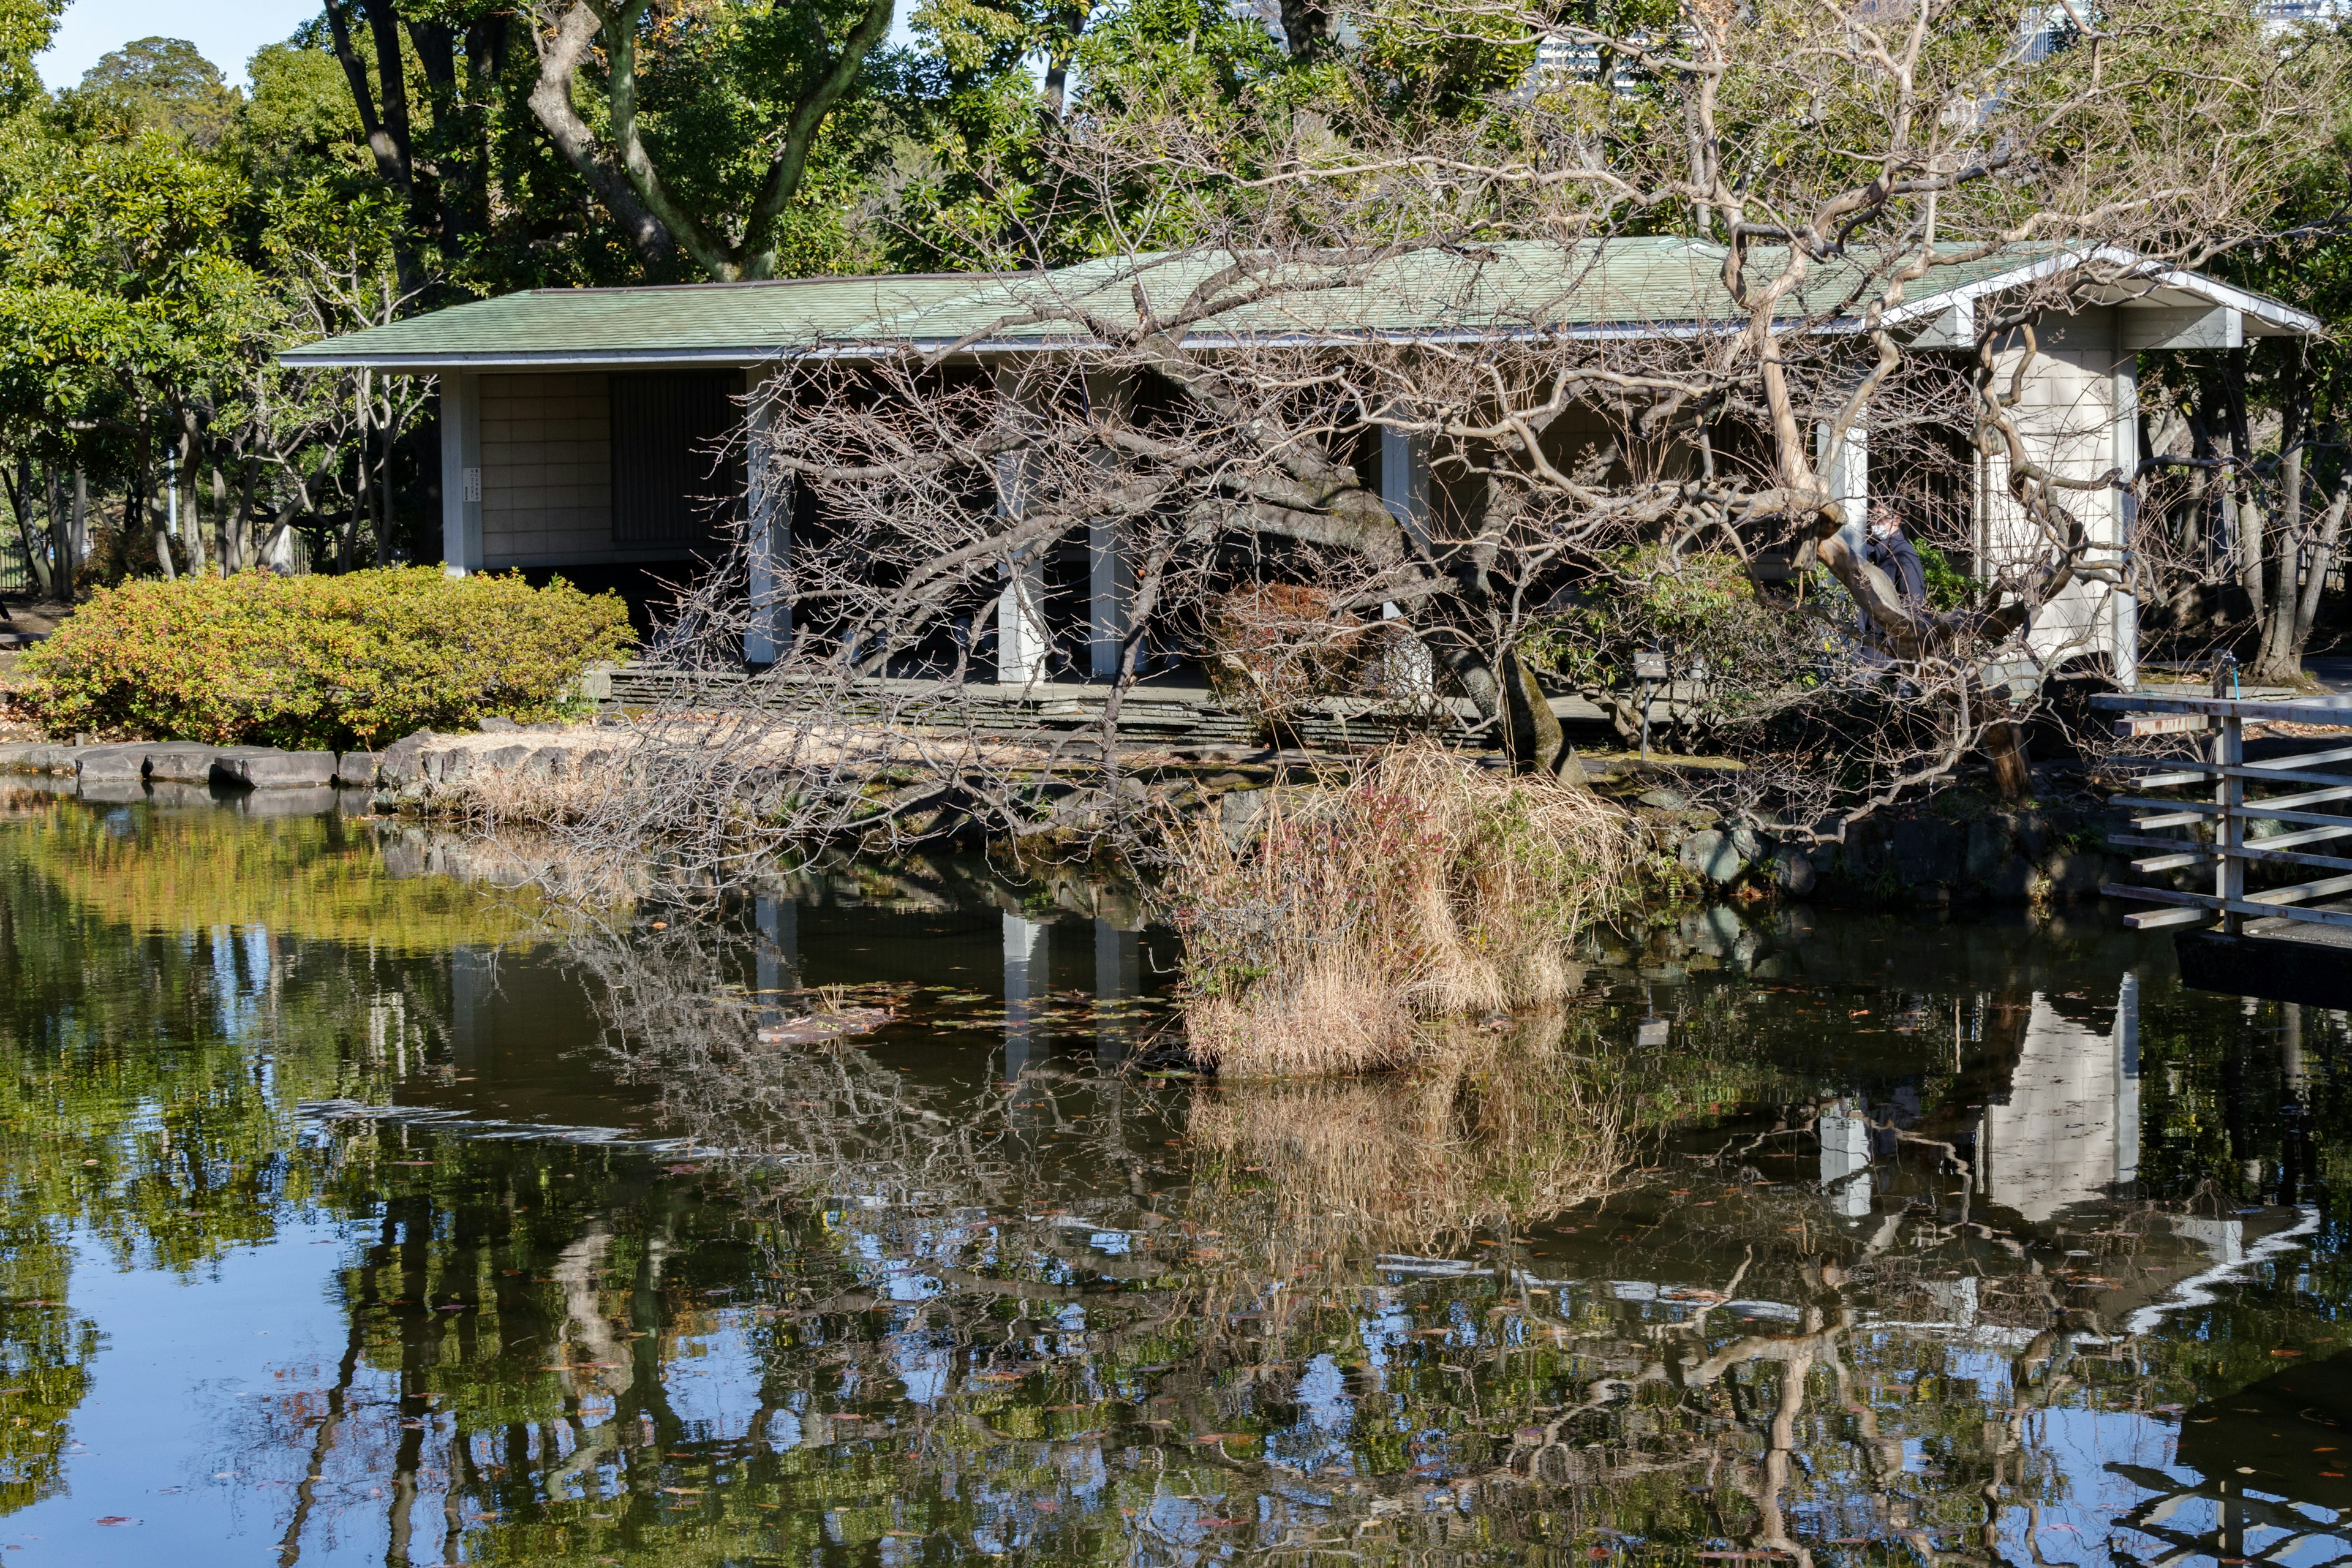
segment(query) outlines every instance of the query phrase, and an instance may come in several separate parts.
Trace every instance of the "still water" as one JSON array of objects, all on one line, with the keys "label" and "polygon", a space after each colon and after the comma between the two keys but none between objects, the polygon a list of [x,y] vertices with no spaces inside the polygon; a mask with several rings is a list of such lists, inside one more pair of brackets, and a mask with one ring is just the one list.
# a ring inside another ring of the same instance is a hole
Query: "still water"
[{"label": "still water", "polygon": [[[482,848],[351,817],[27,802],[0,823],[0,1563],[2336,1563],[2352,1552],[2352,1374],[2343,1178],[2352,1138],[2344,1016],[2181,991],[2166,945],[2092,911],[1971,924],[1864,913],[1686,910],[1636,942],[1599,942],[1580,1004],[1557,1016],[1466,1024],[1452,1065],[1418,1080],[1221,1087],[1170,1071],[1169,944],[1112,891],[923,859],[802,875],[709,924],[651,913],[561,931]],[[761,1044],[822,985],[899,1017],[852,1043]]]}]

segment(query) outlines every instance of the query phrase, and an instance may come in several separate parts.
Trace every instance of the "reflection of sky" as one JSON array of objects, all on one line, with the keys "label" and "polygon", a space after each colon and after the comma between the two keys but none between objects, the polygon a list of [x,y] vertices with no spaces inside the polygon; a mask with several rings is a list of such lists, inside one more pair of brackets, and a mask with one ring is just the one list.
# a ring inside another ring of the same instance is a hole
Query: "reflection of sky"
[{"label": "reflection of sky", "polygon": [[[0,1521],[0,1543],[33,1548],[10,1559],[109,1565],[154,1563],[164,1542],[175,1568],[249,1563],[271,1554],[305,1464],[319,1390],[333,1381],[345,1334],[335,1277],[362,1237],[295,1219],[275,1240],[226,1253],[213,1270],[186,1280],[150,1271],[120,1272],[101,1247],[77,1250],[70,1298],[107,1335],[92,1365],[92,1394],[69,1419],[68,1490]],[[2162,1543],[2119,1522],[2150,1496],[2110,1466],[2168,1473],[2176,1428],[2149,1415],[2060,1406],[2030,1416],[1999,1523],[2000,1557],[2072,1568],[2162,1555]],[[1278,1398],[1295,1415],[1265,1446],[1278,1470],[1227,1496],[1154,1496],[1127,1526],[1143,1537],[1142,1560],[1162,1563],[1221,1552],[1240,1542],[1227,1521],[1252,1521],[1278,1531],[1334,1505],[1312,1476],[1365,1468],[1354,1447],[1373,1411],[1336,1353],[1311,1355]],[[1937,1464],[1948,1416],[2007,1405],[2011,1373],[2006,1356],[1968,1344],[1923,1345],[1918,1336],[1884,1331],[1857,1337],[1849,1352],[1861,1387],[1914,1474]],[[1085,1439],[1016,1447],[1007,1468],[975,1474],[979,1550],[1036,1552],[1114,1502],[1121,1453]],[[382,1489],[401,1429],[390,1379],[363,1365],[352,1388],[349,1422],[321,1479],[319,1522],[305,1542],[304,1563],[382,1562],[386,1543]],[[696,1439],[741,1438],[758,1409],[765,1343],[747,1312],[722,1308],[714,1328],[688,1339],[662,1371],[667,1401]],[[1862,1450],[1832,1442],[1813,1446],[1814,1469],[1787,1500],[1808,1535],[1883,1535]],[[933,1405],[952,1396],[966,1348],[937,1331],[906,1326],[892,1342],[892,1376],[869,1394]],[[1398,1299],[1374,1296],[1359,1317],[1360,1343],[1393,1372],[1416,1322],[1446,1321],[1464,1338],[1479,1321],[1471,1301],[1426,1302],[1418,1320]],[[415,1513],[437,1546],[451,1424],[430,1417]],[[1433,1477],[1490,1461],[1432,1431],[1412,1444]],[[806,1447],[805,1405],[798,1395],[768,1417],[764,1436],[781,1450]],[[2314,1536],[2278,1552],[2281,1568],[2315,1568],[2345,1553],[2342,1538]],[[1031,1353],[1049,1355],[1085,1327],[1074,1306],[1027,1337]],[[2189,1497],[2163,1522],[2189,1535],[2218,1528],[2218,1504]],[[563,1492],[611,1495],[626,1483],[610,1454]],[[1950,1480],[1921,1476],[1900,1489],[1925,1500],[1948,1496]],[[876,1545],[883,1562],[925,1561],[914,1540]],[[477,1462],[499,1460],[499,1436],[484,1426],[472,1434]],[[1417,1506],[1468,1507],[1462,1494],[1440,1485]],[[2248,1555],[2281,1539],[2277,1529],[2247,1526]],[[1947,1380],[1928,1405],[1908,1396],[1924,1375]],[[855,1383],[840,1381],[816,1403],[856,1394]],[[139,1526],[94,1527],[96,1517],[142,1519]]]},{"label": "reflection of sky", "polygon": [[688,1436],[694,1440],[724,1440],[746,1434],[759,1405],[763,1367],[740,1321],[730,1321],[708,1335],[680,1339],[675,1354],[663,1368],[663,1387],[672,1411],[686,1425]]}]

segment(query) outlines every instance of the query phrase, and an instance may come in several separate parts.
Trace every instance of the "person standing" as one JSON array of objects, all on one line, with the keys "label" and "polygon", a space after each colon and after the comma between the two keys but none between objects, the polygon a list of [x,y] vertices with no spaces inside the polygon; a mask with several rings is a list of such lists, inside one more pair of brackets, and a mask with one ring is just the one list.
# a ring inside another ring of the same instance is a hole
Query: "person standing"
[{"label": "person standing", "polygon": [[[1924,565],[1904,531],[1900,517],[1884,502],[1873,504],[1868,514],[1865,561],[1886,575],[1906,609],[1916,615],[1926,607],[1927,599]],[[1861,617],[1865,637],[1871,637],[1874,629],[1866,612]]]}]

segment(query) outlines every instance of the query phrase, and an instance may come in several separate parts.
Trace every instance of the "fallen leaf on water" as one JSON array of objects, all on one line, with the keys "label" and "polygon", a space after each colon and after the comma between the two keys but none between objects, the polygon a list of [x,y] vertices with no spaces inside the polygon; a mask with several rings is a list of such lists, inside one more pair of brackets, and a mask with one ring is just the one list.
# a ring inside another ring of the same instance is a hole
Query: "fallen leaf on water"
[{"label": "fallen leaf on water", "polygon": [[135,1524],[141,1521],[131,1517],[110,1515],[97,1518],[93,1522],[102,1526],[119,1526]]}]

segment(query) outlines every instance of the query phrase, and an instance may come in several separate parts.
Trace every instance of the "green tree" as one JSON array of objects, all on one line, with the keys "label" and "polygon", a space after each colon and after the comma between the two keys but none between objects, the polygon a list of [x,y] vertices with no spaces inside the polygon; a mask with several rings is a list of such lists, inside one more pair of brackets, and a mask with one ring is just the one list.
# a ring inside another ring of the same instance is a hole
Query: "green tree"
[{"label": "green tree", "polygon": [[794,251],[794,229],[825,219],[811,208],[824,192],[835,119],[855,103],[862,72],[888,33],[893,0],[724,0],[676,11],[646,0],[576,0],[538,41],[540,68],[529,104],[551,140],[616,220],[640,255],[657,259],[675,244],[712,279],[770,278]]},{"label": "green tree", "polygon": [[220,70],[186,40],[152,37],[133,41],[106,55],[85,74],[79,86],[65,95],[67,111],[86,117],[110,133],[133,136],[149,132],[162,132],[203,148],[213,148],[228,132],[241,96],[226,86]]}]

